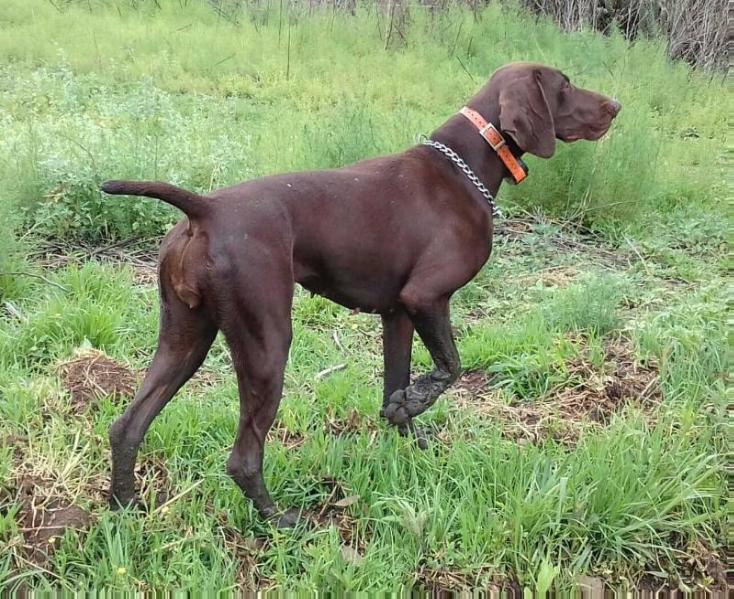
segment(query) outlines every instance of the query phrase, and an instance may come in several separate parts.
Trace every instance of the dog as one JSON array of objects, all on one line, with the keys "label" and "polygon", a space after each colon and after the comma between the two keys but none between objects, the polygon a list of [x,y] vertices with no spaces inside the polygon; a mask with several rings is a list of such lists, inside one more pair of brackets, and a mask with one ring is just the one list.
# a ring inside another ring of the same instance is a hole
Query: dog
[{"label": "dog", "polygon": [[[490,256],[495,208],[493,198],[505,177],[520,181],[528,174],[520,158],[523,152],[550,159],[558,141],[597,140],[606,133],[622,106],[610,97],[574,86],[560,70],[539,64],[516,63],[500,68],[470,101],[422,143],[398,154],[366,160],[338,169],[269,176],[201,195],[161,182],[107,181],[101,186],[105,193],[158,198],[180,209],[187,216],[163,238],[159,261],[160,317],[159,343],[151,365],[133,401],[109,429],[112,454],[111,505],[124,506],[134,501],[134,467],[138,449],[151,422],[202,363],[218,331],[224,332],[238,380],[240,414],[236,441],[227,462],[227,471],[262,516],[283,527],[295,525],[299,514],[294,510],[280,512],[267,491],[262,472],[265,439],[278,410],[292,333],[291,310],[295,283],[348,308],[379,314],[382,320],[384,360],[383,416],[404,433],[415,432],[412,419],[429,408],[460,375],[460,362],[450,323],[449,298],[476,275]],[[410,381],[411,346],[415,330],[431,354],[435,369]]]}]

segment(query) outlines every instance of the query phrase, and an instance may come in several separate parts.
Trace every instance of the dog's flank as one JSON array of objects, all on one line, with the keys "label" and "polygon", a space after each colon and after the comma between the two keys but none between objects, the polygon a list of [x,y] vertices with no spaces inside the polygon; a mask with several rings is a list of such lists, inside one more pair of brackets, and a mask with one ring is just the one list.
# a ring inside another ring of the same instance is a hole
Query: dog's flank
[{"label": "dog's flank", "polygon": [[155,181],[139,181],[112,180],[102,183],[101,190],[106,193],[116,195],[144,196],[162,200],[178,208],[191,218],[204,216],[207,212],[207,204],[210,200],[202,196],[168,183]]}]

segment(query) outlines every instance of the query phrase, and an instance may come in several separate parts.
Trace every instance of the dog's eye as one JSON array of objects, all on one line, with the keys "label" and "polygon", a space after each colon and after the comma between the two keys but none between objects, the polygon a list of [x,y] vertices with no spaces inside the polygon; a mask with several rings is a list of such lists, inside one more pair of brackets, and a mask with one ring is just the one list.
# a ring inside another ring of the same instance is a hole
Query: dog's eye
[{"label": "dog's eye", "polygon": [[558,94],[560,102],[563,103],[569,100],[572,92],[572,86],[569,80],[564,77],[563,81],[559,89],[559,93]]},{"label": "dog's eye", "polygon": [[567,100],[571,90],[570,84],[568,80],[564,79],[558,91],[558,97],[561,104]]}]

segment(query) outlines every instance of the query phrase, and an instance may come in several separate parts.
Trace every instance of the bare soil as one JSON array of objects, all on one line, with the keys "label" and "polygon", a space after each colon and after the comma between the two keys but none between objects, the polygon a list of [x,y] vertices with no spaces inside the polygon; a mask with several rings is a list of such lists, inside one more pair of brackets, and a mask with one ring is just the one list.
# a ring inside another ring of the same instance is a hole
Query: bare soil
[{"label": "bare soil", "polygon": [[490,375],[480,371],[465,372],[454,388],[460,406],[475,410],[482,415],[502,422],[504,436],[522,443],[537,442],[549,438],[571,445],[575,444],[585,429],[607,425],[615,414],[622,412],[627,406],[635,406],[652,422],[661,399],[657,364],[653,361],[643,365],[635,358],[633,344],[624,338],[607,342],[605,346],[604,366],[599,370],[590,360],[586,352],[567,364],[572,384],[558,388],[532,402],[517,399],[510,402],[500,392],[493,389]]},{"label": "bare soil", "polygon": [[69,530],[80,532],[85,531],[92,520],[91,514],[63,497],[45,497],[44,493],[35,491],[45,488],[45,481],[26,477],[18,482],[18,497],[21,508],[17,518],[23,539],[22,553],[25,559],[41,567],[46,565],[58,544],[60,539]]},{"label": "bare soil", "polygon": [[80,350],[74,358],[61,364],[59,368],[64,385],[71,395],[72,403],[77,412],[82,412],[91,404],[103,397],[128,398],[132,397],[139,383],[139,375],[130,368],[116,361],[100,351],[93,349]]}]

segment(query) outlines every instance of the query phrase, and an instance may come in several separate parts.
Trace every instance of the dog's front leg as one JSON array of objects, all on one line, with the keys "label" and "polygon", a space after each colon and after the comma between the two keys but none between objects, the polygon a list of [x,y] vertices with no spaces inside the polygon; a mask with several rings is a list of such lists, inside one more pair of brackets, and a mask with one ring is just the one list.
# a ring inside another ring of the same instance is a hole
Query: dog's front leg
[{"label": "dog's front leg", "polygon": [[410,383],[410,373],[411,355],[414,325],[410,317],[402,307],[398,307],[394,311],[382,315],[383,336],[384,372],[384,381],[383,402],[381,412],[382,417],[391,397],[395,391],[406,388]]},{"label": "dog's front leg", "polygon": [[[383,402],[380,411],[380,417],[385,417],[385,412],[392,396],[397,390],[403,390],[409,386],[412,344],[415,327],[410,317],[403,308],[399,307],[388,314],[382,314],[383,334],[384,376]],[[414,435],[421,449],[427,446],[423,433],[414,426],[411,417],[396,425],[403,436]]]},{"label": "dog's front leg", "polygon": [[424,412],[433,405],[438,398],[460,375],[460,364],[459,355],[454,342],[451,327],[448,297],[444,297],[422,305],[415,306],[411,314],[411,318],[419,335],[430,353],[435,365],[435,371],[418,377],[414,383],[392,393],[384,410],[385,417],[392,423],[399,426],[409,423],[412,418]]}]

